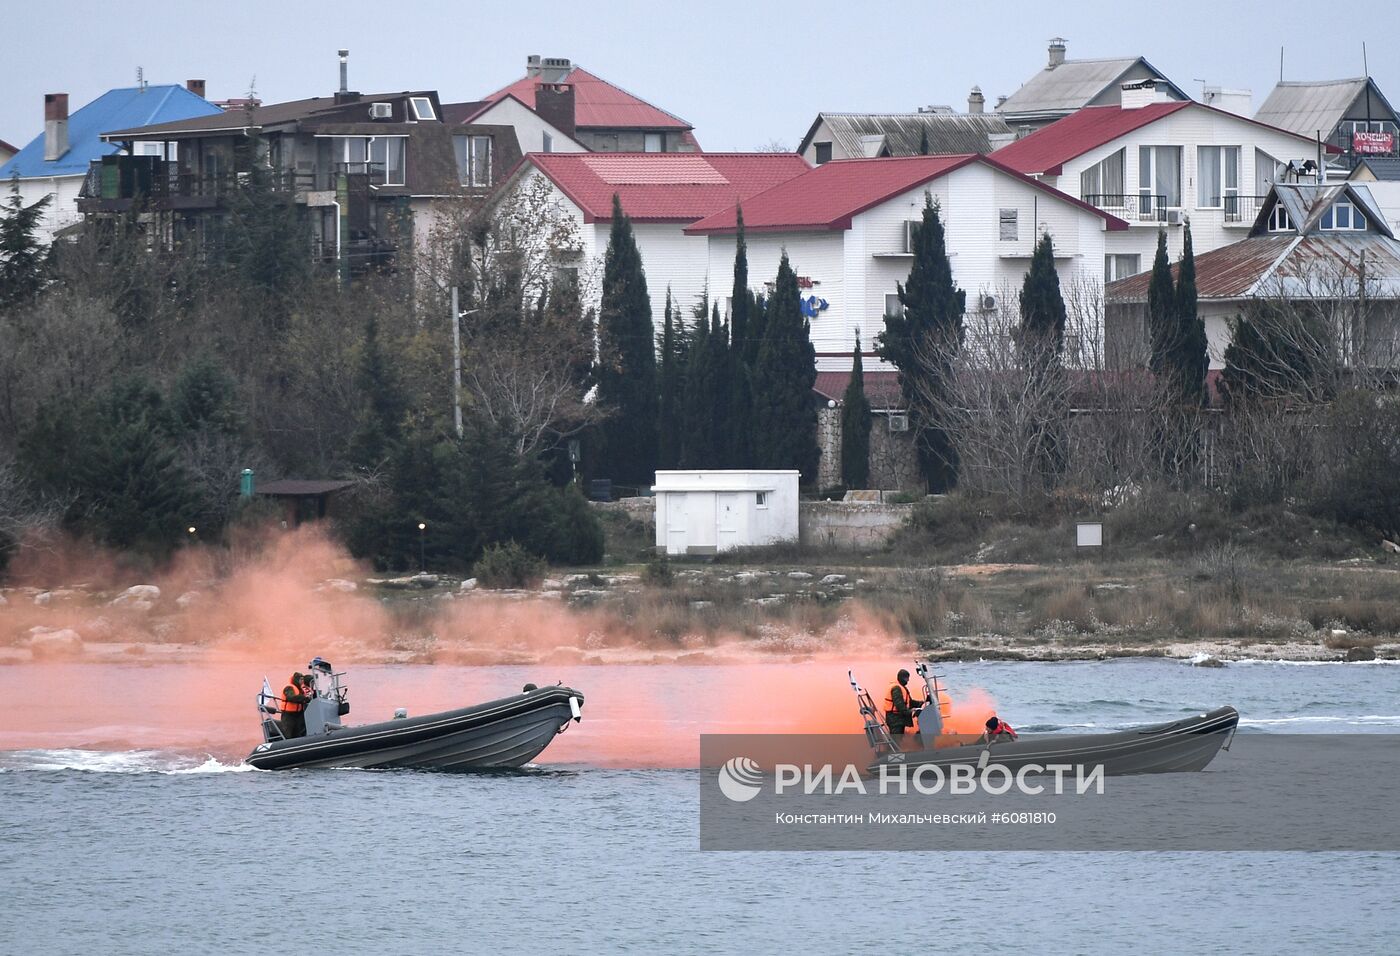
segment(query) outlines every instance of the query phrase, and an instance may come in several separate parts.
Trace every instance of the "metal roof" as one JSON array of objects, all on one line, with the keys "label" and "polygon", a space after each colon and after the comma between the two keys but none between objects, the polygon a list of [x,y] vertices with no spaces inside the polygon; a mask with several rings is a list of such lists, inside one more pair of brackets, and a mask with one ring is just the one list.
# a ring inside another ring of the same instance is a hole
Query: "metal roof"
[{"label": "metal roof", "polygon": [[337,103],[334,96],[318,97],[272,104],[261,104],[250,110],[236,108],[225,111],[214,109],[214,115],[200,115],[172,122],[160,122],[124,127],[109,124],[103,128],[102,138],[111,141],[130,139],[156,139],[161,134],[178,135],[199,135],[214,132],[234,132],[247,129],[262,129],[320,118],[330,121],[355,121],[362,117],[367,118],[367,105],[376,102],[399,102],[415,96],[428,97],[437,103],[437,92],[424,90],[377,94],[357,94],[355,99]]},{"label": "metal roof", "polygon": [[[575,123],[577,128],[628,129],[661,129],[692,130],[691,124],[668,112],[652,105],[621,88],[575,65],[562,79],[554,82],[569,84],[574,89]],[[545,82],[542,78],[526,76],[484,98],[493,103],[509,95],[514,96],[531,109],[535,109],[535,88]]]},{"label": "metal roof", "polygon": [[[1400,298],[1400,242],[1379,232],[1326,232],[1303,236],[1292,233],[1265,233],[1207,252],[1195,258],[1197,292],[1199,300],[1238,300],[1261,296],[1285,295],[1298,298],[1325,298],[1352,297],[1360,291],[1358,282],[1363,262],[1366,278],[1366,295],[1375,298]],[[1104,299],[1109,304],[1146,302],[1151,270],[1107,285]],[[1173,266],[1173,277],[1177,275],[1178,266]]]},{"label": "metal roof", "polygon": [[1011,116],[1047,113],[1070,113],[1086,106],[1136,66],[1140,64],[1168,86],[1180,99],[1189,99],[1184,93],[1142,57],[1120,57],[1116,58],[1066,60],[1053,68],[1041,69],[996,109],[998,113]]},{"label": "metal roof", "polygon": [[810,168],[800,155],[790,153],[532,153],[524,161],[536,167],[582,210],[586,222],[606,222],[612,219],[612,196],[617,194],[627,217],[638,222],[692,222],[744,202],[757,194],[804,173]]},{"label": "metal roof", "polygon": [[[865,370],[863,374],[863,387],[870,406],[875,410],[901,408],[904,404],[897,371]],[[818,371],[813,390],[824,398],[836,401],[842,401],[853,371]],[[874,358],[875,354],[862,351],[862,355]]]},{"label": "metal roof", "polygon": [[1350,107],[1365,89],[1369,81],[1366,77],[1323,81],[1285,81],[1277,84],[1255,114],[1257,120],[1313,138],[1320,129],[1324,138],[1329,137]]},{"label": "metal roof", "polygon": [[148,85],[110,90],[71,114],[68,123],[69,150],[56,160],[44,160],[44,134],[40,133],[0,168],[0,178],[7,179],[17,173],[22,178],[86,175],[91,161],[117,152],[118,146],[102,141],[101,134],[109,129],[195,117],[215,117],[223,115],[220,109],[181,85]]},{"label": "metal roof", "polygon": [[992,152],[991,136],[999,134],[1012,135],[1012,131],[1003,118],[993,113],[974,114],[918,113],[837,113],[823,112],[818,115],[797,149],[799,153],[805,152],[823,121],[845,155],[853,157],[865,156],[862,139],[871,136],[883,136],[883,144],[891,156],[919,156],[922,137],[927,134],[930,155]]},{"label": "metal roof", "polygon": [[1351,176],[1353,180],[1357,179],[1357,173],[1364,168],[1374,176],[1377,181],[1386,182],[1400,181],[1400,157],[1384,157],[1373,156],[1361,158]]},{"label": "metal roof", "polygon": [[[755,232],[832,231],[849,229],[853,216],[972,163],[980,163],[1103,219],[1110,230],[1126,229],[1128,223],[1028,177],[984,154],[835,160],[816,167],[742,203],[746,229]],[[737,210],[732,207],[701,220],[685,230],[687,234],[730,233],[737,229]]]},{"label": "metal roof", "polygon": [[[1135,108],[1116,106],[1087,107],[994,151],[994,158],[1019,171],[1031,175],[1047,173],[1058,175],[1062,164],[1131,132],[1185,109],[1204,110],[1240,123],[1270,128],[1265,123],[1197,102],[1188,100],[1153,103]],[[1328,153],[1339,153],[1335,146],[1327,146]],[[1299,135],[1280,128],[1276,131],[1291,135]],[[1299,137],[1310,144],[1315,141],[1310,137]]]}]

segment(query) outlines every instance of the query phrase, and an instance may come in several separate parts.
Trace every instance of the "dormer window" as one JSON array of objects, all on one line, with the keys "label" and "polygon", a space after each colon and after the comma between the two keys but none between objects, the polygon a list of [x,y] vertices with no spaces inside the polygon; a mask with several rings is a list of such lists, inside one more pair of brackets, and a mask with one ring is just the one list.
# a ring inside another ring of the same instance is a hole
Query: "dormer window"
[{"label": "dormer window", "polygon": [[1282,203],[1276,202],[1270,213],[1268,221],[1268,232],[1291,232],[1294,228],[1286,208]]},{"label": "dormer window", "polygon": [[410,100],[411,109],[415,118],[420,121],[435,121],[436,117],[430,97],[411,97]]},{"label": "dormer window", "polygon": [[1364,216],[1350,201],[1338,200],[1322,216],[1320,226],[1321,230],[1336,231],[1363,231],[1368,227]]}]

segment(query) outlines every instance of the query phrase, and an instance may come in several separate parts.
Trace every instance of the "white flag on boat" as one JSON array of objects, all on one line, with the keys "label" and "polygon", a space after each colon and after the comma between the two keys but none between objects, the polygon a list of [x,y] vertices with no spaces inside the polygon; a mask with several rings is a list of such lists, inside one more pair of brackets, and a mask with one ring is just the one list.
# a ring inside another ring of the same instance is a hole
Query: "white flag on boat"
[{"label": "white flag on boat", "polygon": [[265,675],[258,702],[260,710],[275,712],[278,698],[274,694],[268,680]]}]

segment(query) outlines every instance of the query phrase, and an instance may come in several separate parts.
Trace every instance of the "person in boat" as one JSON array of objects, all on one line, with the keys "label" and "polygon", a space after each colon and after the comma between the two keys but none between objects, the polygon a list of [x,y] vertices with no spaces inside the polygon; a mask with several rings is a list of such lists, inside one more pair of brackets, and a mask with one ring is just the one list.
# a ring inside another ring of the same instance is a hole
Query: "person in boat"
[{"label": "person in boat", "polygon": [[902,735],[915,724],[914,710],[923,703],[913,697],[908,685],[910,674],[906,669],[900,669],[897,674],[896,681],[892,683],[885,699],[885,718],[887,728],[891,735]]},{"label": "person in boat", "polygon": [[1019,739],[1018,735],[1012,727],[994,714],[986,721],[985,730],[982,741],[989,744]]},{"label": "person in boat", "polygon": [[290,739],[306,736],[305,707],[310,698],[304,687],[305,679],[301,673],[295,671],[291,676],[290,683],[284,687],[281,723],[284,737]]}]

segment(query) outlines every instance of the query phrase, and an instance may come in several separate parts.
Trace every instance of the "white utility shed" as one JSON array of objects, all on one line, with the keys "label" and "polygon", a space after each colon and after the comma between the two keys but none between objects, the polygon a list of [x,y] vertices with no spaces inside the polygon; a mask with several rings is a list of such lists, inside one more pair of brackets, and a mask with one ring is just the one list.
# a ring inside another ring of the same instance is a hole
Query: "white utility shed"
[{"label": "white utility shed", "polygon": [[705,555],[745,547],[769,545],[799,539],[798,499],[799,472],[795,470],[695,470],[687,471],[658,471],[653,489],[656,501],[656,551],[672,555]]}]

